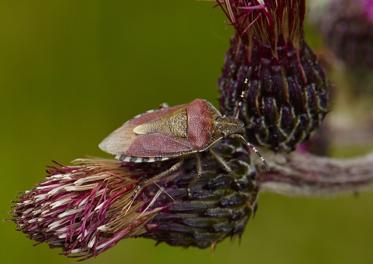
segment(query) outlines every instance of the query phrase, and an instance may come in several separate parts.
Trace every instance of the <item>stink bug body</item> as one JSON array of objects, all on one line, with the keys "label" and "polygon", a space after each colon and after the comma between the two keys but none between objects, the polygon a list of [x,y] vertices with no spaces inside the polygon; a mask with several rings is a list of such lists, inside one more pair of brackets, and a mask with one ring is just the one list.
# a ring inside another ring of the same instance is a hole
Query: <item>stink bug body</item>
[{"label": "stink bug body", "polygon": [[246,145],[260,155],[253,145],[246,142],[243,136],[245,132],[244,125],[238,118],[225,117],[209,102],[202,99],[195,99],[191,103],[169,107],[163,107],[159,109],[146,112],[125,123],[106,138],[102,142],[99,146],[102,150],[116,156],[120,161],[137,163],[163,161],[174,158],[180,158],[208,150],[213,145],[226,137],[237,137],[244,141]]}]

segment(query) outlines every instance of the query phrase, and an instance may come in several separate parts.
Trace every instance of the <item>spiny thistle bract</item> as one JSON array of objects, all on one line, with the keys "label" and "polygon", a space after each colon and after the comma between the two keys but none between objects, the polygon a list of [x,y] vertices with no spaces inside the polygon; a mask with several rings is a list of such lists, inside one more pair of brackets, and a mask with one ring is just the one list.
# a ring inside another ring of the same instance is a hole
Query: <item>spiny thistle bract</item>
[{"label": "spiny thistle bract", "polygon": [[[232,171],[224,167],[208,152],[202,154],[202,173],[198,178],[194,157],[184,160],[179,159],[172,161],[144,164],[123,163],[119,161],[98,159],[78,160],[71,166],[63,166],[59,165],[49,168],[47,178],[32,190],[24,193],[14,206],[13,217],[18,229],[27,234],[30,238],[39,242],[46,242],[52,247],[61,248],[66,255],[83,259],[98,255],[114,245],[123,238],[136,237],[152,238],[157,241],[184,247],[193,246],[204,248],[212,246],[227,237],[232,237],[241,235],[250,216],[255,210],[258,190],[255,167],[249,164],[250,158],[245,148],[233,140],[225,140],[214,147],[215,152],[223,158]],[[172,173],[161,175],[172,167]]]},{"label": "spiny thistle bract", "polygon": [[231,116],[235,111],[236,101],[243,100],[240,111],[240,119],[245,122],[248,141],[277,151],[290,151],[294,149],[296,144],[308,138],[311,132],[320,125],[328,110],[329,92],[329,86],[324,73],[314,54],[305,41],[303,35],[303,24],[305,13],[305,0],[262,0],[254,1],[232,0],[218,0],[218,3],[234,27],[236,32],[231,40],[230,47],[226,55],[222,74],[219,81],[221,95],[220,100],[222,112]]},{"label": "spiny thistle bract", "polygon": [[325,4],[311,12],[313,20],[317,23],[327,44],[342,61],[353,70],[357,69],[373,69],[373,0],[328,0]]}]

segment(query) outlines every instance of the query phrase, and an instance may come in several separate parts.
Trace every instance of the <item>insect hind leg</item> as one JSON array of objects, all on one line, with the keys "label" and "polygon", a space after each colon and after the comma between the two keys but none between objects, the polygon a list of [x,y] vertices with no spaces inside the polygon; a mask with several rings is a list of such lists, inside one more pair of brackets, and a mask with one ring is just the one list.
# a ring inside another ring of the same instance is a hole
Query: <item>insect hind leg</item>
[{"label": "insect hind leg", "polygon": [[147,180],[137,184],[131,196],[130,201],[123,209],[124,211],[125,209],[125,215],[127,215],[133,204],[145,187],[147,187],[152,184],[154,184],[159,187],[160,190],[173,200],[173,197],[165,191],[165,189],[158,184],[157,181],[168,176],[169,176],[176,171],[182,166],[183,162],[184,161],[180,161],[165,171],[156,175],[151,178]]},{"label": "insect hind leg", "polygon": [[167,192],[165,188],[161,186],[157,183],[156,182],[154,183],[159,189],[155,195],[153,197],[147,206],[141,213],[139,217],[143,216],[155,203],[159,197],[160,197],[162,193],[166,194],[172,201],[175,201],[175,199]]}]

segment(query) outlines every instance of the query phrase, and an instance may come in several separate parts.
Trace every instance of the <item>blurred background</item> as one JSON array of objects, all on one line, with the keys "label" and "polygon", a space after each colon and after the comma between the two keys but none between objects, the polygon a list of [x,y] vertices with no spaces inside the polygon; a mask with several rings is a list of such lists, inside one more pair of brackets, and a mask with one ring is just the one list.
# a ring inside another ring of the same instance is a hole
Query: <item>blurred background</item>
[{"label": "blurred background", "polygon": [[[212,3],[189,0],[169,1],[171,0],[132,2],[128,1],[64,0],[45,1],[1,0],[0,5],[0,85],[1,149],[0,156],[1,164],[0,218],[4,219],[9,217],[11,201],[16,199],[18,193],[30,188],[45,176],[45,166],[56,160],[66,164],[75,158],[89,156],[99,156],[108,157],[98,150],[97,145],[107,134],[131,117],[166,102],[172,105],[187,102],[197,97],[205,98],[217,104],[217,81],[232,32],[220,10],[213,7]],[[373,192],[365,192],[358,195],[348,194],[342,197],[325,199],[288,198],[270,194],[261,194],[258,213],[249,223],[241,240],[227,241],[220,243],[215,251],[175,248],[165,245],[154,246],[154,241],[142,239],[123,240],[114,248],[87,263],[200,263],[256,263],[297,264],[317,263],[322,264],[373,263]],[[45,245],[33,246],[34,242],[15,230],[13,222],[3,221],[0,225],[0,262],[5,264],[12,263],[71,263],[76,262],[59,255],[59,251],[50,249]],[[307,37],[311,46],[317,49],[323,47],[316,29],[307,28]],[[365,153],[367,149],[354,149],[340,150],[333,148],[333,155],[342,157]],[[332,73],[335,83],[345,85],[342,74]]]}]

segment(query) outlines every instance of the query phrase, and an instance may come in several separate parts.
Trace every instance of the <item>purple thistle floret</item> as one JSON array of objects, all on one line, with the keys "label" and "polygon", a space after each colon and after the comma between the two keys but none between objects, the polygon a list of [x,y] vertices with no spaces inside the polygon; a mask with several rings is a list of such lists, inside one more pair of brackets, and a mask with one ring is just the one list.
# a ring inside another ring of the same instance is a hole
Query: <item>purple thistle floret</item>
[{"label": "purple thistle floret", "polygon": [[[96,160],[76,160],[76,166],[56,166],[48,168],[48,177],[32,190],[24,193],[20,198],[14,209],[14,220],[17,225],[18,229],[29,235],[31,239],[41,242],[46,242],[52,247],[61,247],[66,255],[73,257],[88,257],[96,255],[115,245],[122,238],[137,234],[140,226],[150,219],[159,208],[150,210],[142,215],[130,209],[125,216],[121,210],[115,210],[118,206],[129,201],[132,192],[136,185],[136,179],[132,177],[131,172],[117,161],[103,160]],[[142,201],[141,205],[138,203],[132,207],[137,208],[147,201]]]}]

